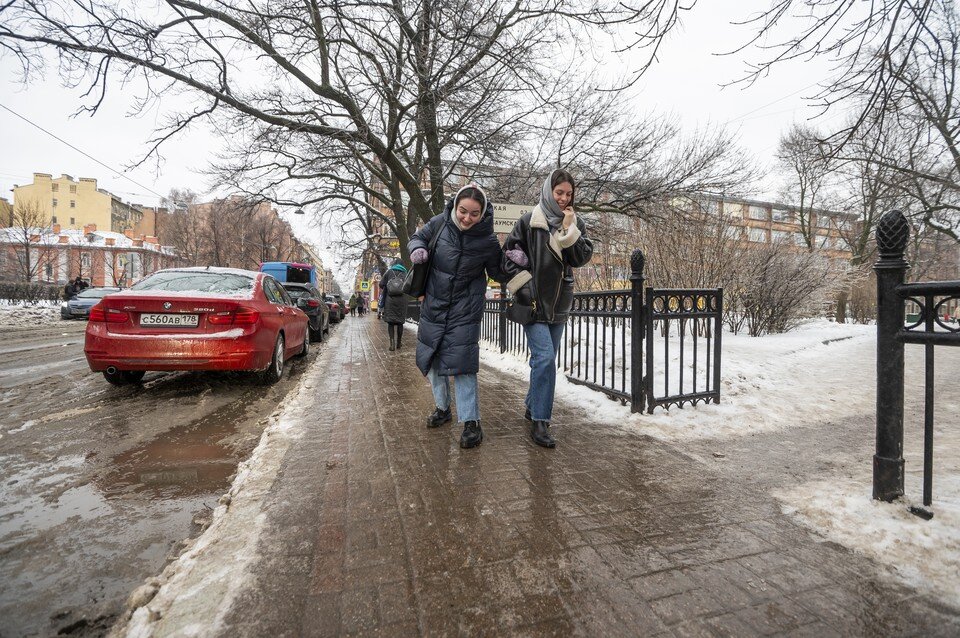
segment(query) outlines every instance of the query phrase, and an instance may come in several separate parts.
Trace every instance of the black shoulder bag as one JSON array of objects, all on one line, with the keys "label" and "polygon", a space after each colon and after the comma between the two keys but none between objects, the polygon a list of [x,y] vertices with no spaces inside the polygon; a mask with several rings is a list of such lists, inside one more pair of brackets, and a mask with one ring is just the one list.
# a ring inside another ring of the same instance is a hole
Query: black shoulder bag
[{"label": "black shoulder bag", "polygon": [[403,285],[403,292],[406,294],[416,298],[425,294],[427,280],[430,268],[437,242],[446,222],[444,221],[434,234],[429,244],[428,260],[421,264],[414,264],[406,276]]}]

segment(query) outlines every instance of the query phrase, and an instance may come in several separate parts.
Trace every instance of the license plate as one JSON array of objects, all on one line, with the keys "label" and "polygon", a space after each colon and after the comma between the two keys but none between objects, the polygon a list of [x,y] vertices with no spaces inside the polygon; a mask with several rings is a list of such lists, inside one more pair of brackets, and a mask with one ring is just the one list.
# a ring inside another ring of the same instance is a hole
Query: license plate
[{"label": "license plate", "polygon": [[140,326],[163,327],[198,327],[198,315],[194,314],[167,314],[145,313],[140,316]]}]

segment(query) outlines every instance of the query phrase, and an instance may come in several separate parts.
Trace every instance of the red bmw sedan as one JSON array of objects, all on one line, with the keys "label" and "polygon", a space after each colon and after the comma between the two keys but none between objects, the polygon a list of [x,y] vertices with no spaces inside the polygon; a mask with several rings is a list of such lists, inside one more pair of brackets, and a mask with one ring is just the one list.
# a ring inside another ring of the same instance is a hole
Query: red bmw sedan
[{"label": "red bmw sedan", "polygon": [[284,361],[290,356],[308,354],[310,341],[307,316],[299,310],[282,286],[272,277],[261,272],[213,267],[163,269],[145,278],[127,290],[110,295],[91,309],[86,331],[84,352],[91,370],[103,373],[106,380],[115,385],[139,382],[147,371],[192,370],[258,371],[263,382],[274,383],[282,377]]}]

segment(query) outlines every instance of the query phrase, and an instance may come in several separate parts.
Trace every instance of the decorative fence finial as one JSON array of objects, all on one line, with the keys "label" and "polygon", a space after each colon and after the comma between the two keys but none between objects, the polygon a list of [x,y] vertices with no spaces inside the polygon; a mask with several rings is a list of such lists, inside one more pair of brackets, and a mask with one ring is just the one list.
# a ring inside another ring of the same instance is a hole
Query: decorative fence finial
[{"label": "decorative fence finial", "polygon": [[632,274],[636,276],[638,275],[642,275],[645,264],[645,257],[640,249],[635,249],[631,255],[631,266]]},{"label": "decorative fence finial", "polygon": [[880,260],[899,260],[903,258],[910,232],[910,226],[902,212],[898,210],[891,210],[884,214],[877,224],[875,234]]}]

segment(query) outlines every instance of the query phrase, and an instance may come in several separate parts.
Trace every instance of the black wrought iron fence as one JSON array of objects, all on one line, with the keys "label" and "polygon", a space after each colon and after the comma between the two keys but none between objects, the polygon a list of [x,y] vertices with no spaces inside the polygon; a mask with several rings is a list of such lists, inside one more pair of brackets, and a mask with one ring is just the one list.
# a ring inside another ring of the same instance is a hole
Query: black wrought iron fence
[{"label": "black wrought iron fence", "polygon": [[[631,289],[576,292],[557,359],[557,366],[571,382],[592,388],[630,405],[633,413],[656,408],[720,400],[722,289],[647,290],[644,304],[644,257],[638,249],[631,257]],[[503,352],[527,357],[527,347],[523,327],[505,319],[506,291],[501,290],[501,299],[487,300],[480,337]],[[680,359],[674,362],[670,347],[673,340]],[[662,340],[663,356],[654,353],[654,342],[659,347]],[[647,343],[646,359],[643,348],[644,339]],[[671,385],[671,378],[679,380]]]},{"label": "black wrought iron fence", "polygon": [[[922,344],[925,349],[923,506],[929,508],[932,502],[934,413],[935,409],[934,377],[935,345],[960,346],[960,327],[943,320],[943,310],[960,299],[960,281],[929,282],[904,284],[904,277],[909,265],[903,257],[911,229],[902,213],[895,210],[885,214],[877,224],[876,237],[879,257],[874,267],[877,274],[878,311],[877,326],[877,369],[876,448],[873,471],[873,498],[890,502],[904,494],[904,344]],[[930,510],[914,507],[911,512],[928,519],[934,516]],[[908,304],[920,309],[915,316],[906,321],[905,309]]]}]

